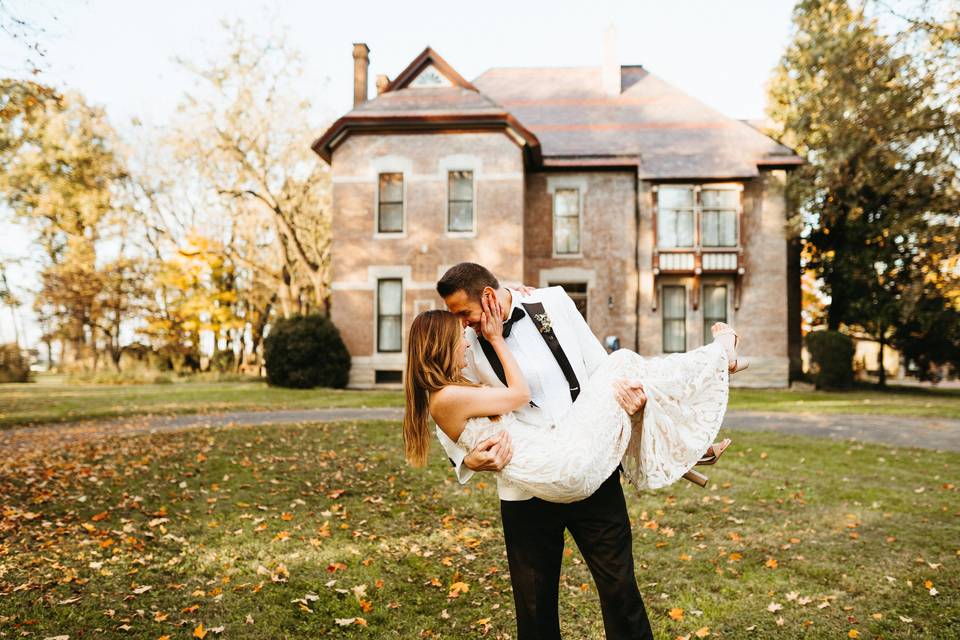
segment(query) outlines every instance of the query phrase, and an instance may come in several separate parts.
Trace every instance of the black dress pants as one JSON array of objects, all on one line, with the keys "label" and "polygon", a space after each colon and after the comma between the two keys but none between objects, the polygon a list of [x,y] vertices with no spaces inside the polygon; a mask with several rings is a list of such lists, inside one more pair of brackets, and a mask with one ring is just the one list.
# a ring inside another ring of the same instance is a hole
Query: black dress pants
[{"label": "black dress pants", "polygon": [[519,640],[560,640],[558,604],[559,581],[564,542],[564,530],[569,529],[594,578],[600,599],[606,640],[653,640],[652,630],[636,582],[632,552],[632,535],[618,469],[588,499],[568,504],[551,503],[537,498],[520,501],[501,501],[501,513],[516,610]]}]

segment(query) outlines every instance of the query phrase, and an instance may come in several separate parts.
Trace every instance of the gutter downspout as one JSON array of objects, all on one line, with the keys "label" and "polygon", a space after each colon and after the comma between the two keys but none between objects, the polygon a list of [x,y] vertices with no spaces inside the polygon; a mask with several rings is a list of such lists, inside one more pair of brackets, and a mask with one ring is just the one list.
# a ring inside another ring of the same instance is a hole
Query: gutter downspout
[{"label": "gutter downspout", "polygon": [[639,353],[640,349],[639,339],[640,333],[641,283],[640,252],[640,243],[641,205],[640,201],[641,195],[641,182],[639,174],[639,162],[638,160],[635,187],[635,248],[636,289],[635,312],[635,351]]}]

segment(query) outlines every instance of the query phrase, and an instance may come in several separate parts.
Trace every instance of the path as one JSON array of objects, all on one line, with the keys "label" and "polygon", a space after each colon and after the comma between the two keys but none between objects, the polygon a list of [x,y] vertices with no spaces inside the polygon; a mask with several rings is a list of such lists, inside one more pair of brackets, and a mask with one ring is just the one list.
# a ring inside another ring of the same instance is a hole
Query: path
[{"label": "path", "polygon": [[[340,421],[401,420],[402,408],[353,408],[343,409],[244,411],[205,415],[146,416],[95,422],[58,424],[14,428],[0,431],[0,448],[49,441],[61,442],[110,435],[130,435],[198,428]],[[729,411],[724,421],[725,428],[749,431],[773,431],[800,435],[847,439],[897,446],[907,446],[960,452],[960,420],[955,419],[856,414],[804,414],[748,411]]]}]

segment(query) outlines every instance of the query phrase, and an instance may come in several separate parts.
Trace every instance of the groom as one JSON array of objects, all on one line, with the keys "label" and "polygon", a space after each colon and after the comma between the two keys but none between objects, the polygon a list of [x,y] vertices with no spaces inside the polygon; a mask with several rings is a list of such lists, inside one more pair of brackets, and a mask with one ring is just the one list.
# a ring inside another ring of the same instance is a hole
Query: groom
[{"label": "groom", "polygon": [[[498,482],[503,528],[517,615],[518,640],[558,640],[560,636],[558,609],[559,578],[564,544],[564,529],[569,529],[594,578],[600,599],[607,640],[653,639],[653,635],[636,582],[632,552],[632,536],[618,469],[589,498],[569,504],[551,503],[532,496],[504,482]],[[571,406],[582,386],[607,355],[570,299],[560,287],[533,290],[529,296],[502,287],[490,271],[475,263],[461,263],[449,269],[436,285],[449,310],[463,322],[470,347],[466,355],[468,366],[463,372],[468,379],[491,386],[505,386],[504,370],[491,345],[478,335],[477,327],[481,317],[481,296],[494,294],[505,312],[503,334],[532,392],[529,405],[515,411],[524,422],[549,429]],[[512,452],[508,433],[487,440],[465,455],[438,427],[437,436],[455,467],[458,480],[465,484],[476,471],[501,471],[509,462]],[[639,416],[646,399],[640,386],[621,381],[618,390],[621,405],[629,414]]]}]

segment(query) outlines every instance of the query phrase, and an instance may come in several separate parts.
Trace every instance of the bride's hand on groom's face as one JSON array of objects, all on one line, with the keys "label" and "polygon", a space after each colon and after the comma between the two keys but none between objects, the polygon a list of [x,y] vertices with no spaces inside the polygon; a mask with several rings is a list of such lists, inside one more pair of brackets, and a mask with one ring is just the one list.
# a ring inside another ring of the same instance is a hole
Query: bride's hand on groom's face
[{"label": "bride's hand on groom's face", "polygon": [[486,340],[491,342],[498,338],[502,337],[503,332],[502,309],[497,298],[493,295],[482,294],[481,297],[481,305],[482,311],[479,326],[482,335]]}]

